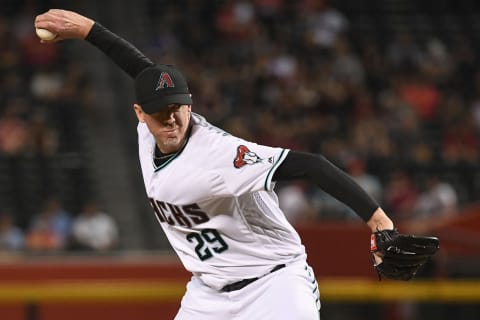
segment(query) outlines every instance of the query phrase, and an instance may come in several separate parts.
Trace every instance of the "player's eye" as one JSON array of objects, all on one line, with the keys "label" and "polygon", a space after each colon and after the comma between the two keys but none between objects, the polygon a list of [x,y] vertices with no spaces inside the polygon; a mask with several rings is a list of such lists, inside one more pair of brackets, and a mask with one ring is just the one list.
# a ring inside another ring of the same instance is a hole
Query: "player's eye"
[{"label": "player's eye", "polygon": [[176,105],[172,105],[168,107],[169,111],[172,112],[178,112],[180,110],[181,106],[182,105],[174,104]]}]

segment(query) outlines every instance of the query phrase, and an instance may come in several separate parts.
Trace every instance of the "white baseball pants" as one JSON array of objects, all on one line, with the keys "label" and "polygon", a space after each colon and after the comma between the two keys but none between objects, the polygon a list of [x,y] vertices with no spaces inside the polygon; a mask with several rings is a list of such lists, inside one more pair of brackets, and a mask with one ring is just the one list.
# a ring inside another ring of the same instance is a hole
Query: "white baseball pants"
[{"label": "white baseball pants", "polygon": [[263,277],[249,284],[240,290],[229,292],[220,292],[207,286],[196,277],[192,277],[191,281],[187,284],[187,290],[182,300],[180,309],[174,320],[294,320],[319,320],[320,303],[318,286],[312,268],[304,262],[297,262]]}]

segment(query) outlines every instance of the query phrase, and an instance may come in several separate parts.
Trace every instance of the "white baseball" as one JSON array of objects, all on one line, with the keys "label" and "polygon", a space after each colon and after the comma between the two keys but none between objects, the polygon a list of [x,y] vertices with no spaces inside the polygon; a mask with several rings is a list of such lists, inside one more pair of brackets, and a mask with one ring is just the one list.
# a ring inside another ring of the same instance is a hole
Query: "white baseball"
[{"label": "white baseball", "polygon": [[54,39],[56,36],[56,34],[55,34],[50,31],[46,29],[36,28],[36,33],[39,38],[43,40],[49,41]]}]

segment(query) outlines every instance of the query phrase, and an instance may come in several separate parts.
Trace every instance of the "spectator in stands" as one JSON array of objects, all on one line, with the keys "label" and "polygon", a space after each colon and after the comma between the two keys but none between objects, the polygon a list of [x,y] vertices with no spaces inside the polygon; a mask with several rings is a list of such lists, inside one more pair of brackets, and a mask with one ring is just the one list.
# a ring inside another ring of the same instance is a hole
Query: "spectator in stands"
[{"label": "spectator in stands", "polygon": [[408,74],[408,76],[403,75],[397,82],[398,88],[397,88],[399,96],[412,107],[422,120],[426,122],[432,121],[435,116],[440,103],[441,103],[442,95],[433,83],[423,75],[413,72]]},{"label": "spectator in stands", "polygon": [[236,42],[247,41],[255,35],[255,14],[253,6],[249,1],[225,1],[218,11],[215,19],[215,23],[219,36],[228,41]]},{"label": "spectator in stands", "polygon": [[454,70],[454,62],[452,58],[451,54],[448,48],[444,42],[436,37],[431,37],[426,43],[425,59],[421,68],[423,74],[433,81],[431,82],[439,85],[446,84],[451,75]]},{"label": "spectator in stands", "polygon": [[301,8],[302,13],[306,22],[307,34],[308,40],[314,45],[324,49],[332,49],[337,39],[347,31],[349,27],[349,23],[344,14],[333,7],[328,0],[303,0],[298,3]]},{"label": "spectator in stands", "polygon": [[413,35],[408,31],[401,32],[398,32],[392,36],[392,41],[388,45],[386,54],[386,58],[390,67],[394,71],[409,72],[409,73],[417,71],[424,60],[424,53],[419,45],[415,41]]},{"label": "spectator in stands", "polygon": [[74,218],[72,228],[72,248],[74,249],[101,252],[109,251],[115,248],[118,243],[119,233],[116,221],[109,215],[101,210],[100,209],[96,201],[90,200],[84,205],[83,210],[79,215]]},{"label": "spectator in stands", "polygon": [[9,213],[4,212],[0,214],[0,253],[5,252],[19,251],[19,250],[23,249],[24,243],[24,236],[23,232],[19,227],[15,225],[13,216]]},{"label": "spectator in stands", "polygon": [[15,50],[14,32],[11,31],[12,27],[9,22],[4,16],[0,16],[0,69],[2,72],[9,69],[13,68],[18,65],[19,58]]},{"label": "spectator in stands", "polygon": [[28,140],[28,125],[21,115],[24,110],[25,112],[25,99],[17,98],[9,101],[6,106],[2,116],[0,118],[0,152],[9,155],[18,155],[25,151]]},{"label": "spectator in stands", "polygon": [[351,138],[350,140],[353,147],[360,153],[374,161],[376,161],[382,166],[387,159],[391,159],[396,153],[395,151],[396,147],[388,134],[388,129],[379,117],[374,114],[373,110],[370,112],[364,112],[362,117],[357,117],[356,121],[352,124],[350,131]]},{"label": "spectator in stands", "polygon": [[335,78],[338,79],[351,86],[360,86],[364,83],[365,77],[364,67],[361,62],[359,56],[354,53],[351,48],[350,42],[344,37],[339,37],[335,43],[334,48],[335,49],[332,73]]},{"label": "spectator in stands", "polygon": [[305,185],[302,183],[291,183],[280,188],[278,192],[279,204],[280,207],[285,214],[288,221],[293,224],[304,223],[314,221],[318,218],[315,210],[308,196]]},{"label": "spectator in stands", "polygon": [[429,164],[433,159],[434,151],[422,125],[422,120],[416,110],[410,106],[407,102],[402,99],[395,90],[385,90],[379,95],[379,99],[383,123],[387,129],[389,138],[396,148],[396,157],[401,161],[410,163]]},{"label": "spectator in stands", "polygon": [[451,184],[434,174],[427,178],[425,184],[425,189],[420,194],[413,209],[413,219],[424,219],[433,218],[436,220],[456,214],[458,211],[458,197],[457,192]]},{"label": "spectator in stands", "polygon": [[369,173],[366,166],[365,160],[361,156],[355,155],[346,160],[346,170],[359,185],[371,196],[381,202],[383,195],[383,191],[381,183],[378,177]]},{"label": "spectator in stands", "polygon": [[390,211],[397,221],[404,221],[410,217],[413,211],[413,209],[417,201],[419,194],[418,190],[410,174],[405,170],[400,168],[393,171],[386,184],[384,191],[384,204]]},{"label": "spectator in stands", "polygon": [[34,216],[27,231],[26,240],[26,246],[28,250],[39,252],[46,252],[62,250],[66,248],[71,232],[71,226],[72,218],[71,214],[67,211],[63,207],[60,201],[55,195],[46,200],[41,212]]},{"label": "spectator in stands", "polygon": [[[480,136],[480,96],[476,95],[475,100],[471,103],[470,110],[470,115],[469,115],[472,119],[475,131],[477,132],[478,136]],[[480,87],[480,82],[479,85]]]},{"label": "spectator in stands", "polygon": [[476,164],[480,158],[480,139],[474,124],[474,120],[470,114],[465,114],[462,118],[448,126],[443,133],[442,150],[442,155],[444,162],[452,164]]},{"label": "spectator in stands", "polygon": [[426,178],[424,190],[420,194],[414,206],[411,217],[412,225],[409,229],[415,228],[416,233],[424,233],[437,226],[442,224],[449,218],[457,214],[459,209],[458,204],[458,194],[454,187],[448,182],[434,173]]},{"label": "spectator in stands", "polygon": [[44,66],[38,67],[38,71],[33,74],[30,81],[31,91],[33,95],[38,101],[51,103],[56,101],[59,99],[61,90],[64,85],[65,81],[63,73],[61,70],[56,70],[55,68]]},{"label": "spectator in stands", "polygon": [[29,134],[30,138],[29,143],[29,152],[38,155],[51,155],[57,152],[59,142],[57,130],[49,123],[49,118],[45,111],[39,108],[35,110],[30,119]]}]

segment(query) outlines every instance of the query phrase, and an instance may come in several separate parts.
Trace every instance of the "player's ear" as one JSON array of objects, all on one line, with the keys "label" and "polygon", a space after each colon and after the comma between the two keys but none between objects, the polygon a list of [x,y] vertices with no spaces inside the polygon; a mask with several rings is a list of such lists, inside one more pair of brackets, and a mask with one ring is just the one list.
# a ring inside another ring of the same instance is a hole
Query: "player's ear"
[{"label": "player's ear", "polygon": [[140,105],[134,103],[133,108],[136,114],[137,118],[139,122],[145,122],[144,115],[146,114],[143,111],[143,110]]}]

